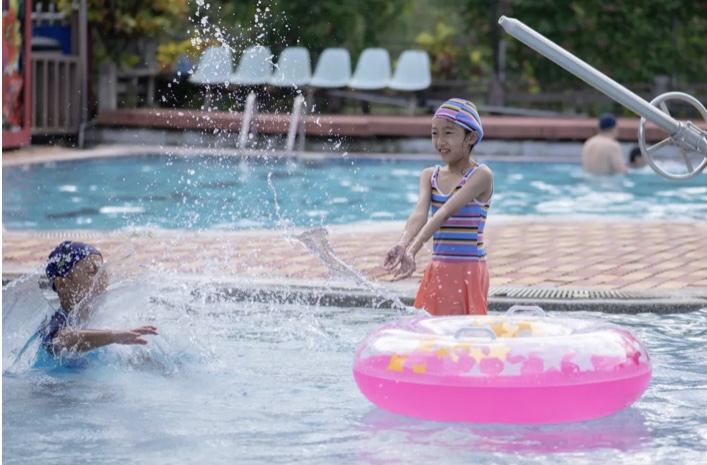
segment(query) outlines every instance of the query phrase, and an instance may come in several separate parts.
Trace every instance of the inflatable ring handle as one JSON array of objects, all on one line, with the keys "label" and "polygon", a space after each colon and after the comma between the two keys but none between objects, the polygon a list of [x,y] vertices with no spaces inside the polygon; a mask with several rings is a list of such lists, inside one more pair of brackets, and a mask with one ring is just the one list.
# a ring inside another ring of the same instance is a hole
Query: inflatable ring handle
[{"label": "inflatable ring handle", "polygon": [[467,328],[462,328],[458,330],[454,333],[454,338],[458,339],[462,337],[484,337],[492,339],[496,339],[496,334],[491,328],[487,327],[469,327]]},{"label": "inflatable ring handle", "polygon": [[547,315],[545,311],[539,306],[535,305],[514,305],[506,311],[506,316],[511,316],[520,311],[526,311],[531,312],[532,315],[546,317]]}]

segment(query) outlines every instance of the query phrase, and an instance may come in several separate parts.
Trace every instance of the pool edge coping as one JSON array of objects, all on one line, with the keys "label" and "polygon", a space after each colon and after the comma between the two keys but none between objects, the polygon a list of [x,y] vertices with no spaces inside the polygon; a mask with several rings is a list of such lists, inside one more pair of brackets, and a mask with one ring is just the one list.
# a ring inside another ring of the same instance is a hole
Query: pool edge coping
[{"label": "pool edge coping", "polygon": [[[156,155],[177,156],[217,156],[243,158],[256,157],[265,154],[274,158],[289,158],[310,160],[331,159],[371,159],[394,160],[426,160],[432,163],[439,161],[438,157],[431,149],[429,153],[405,153],[330,151],[309,151],[293,154],[285,150],[268,150],[202,147],[191,147],[150,145],[100,144],[94,147],[83,149],[68,148],[59,150],[39,150],[15,154],[8,153],[2,160],[2,167],[15,167],[34,164],[136,156]],[[491,161],[501,160],[511,162],[539,162],[578,164],[582,161],[578,157],[556,156],[534,157],[515,155],[479,155],[480,159]]]},{"label": "pool edge coping", "polygon": [[[395,297],[407,306],[412,306],[417,292],[418,283],[371,283],[377,290],[356,285],[348,281],[325,281],[286,279],[212,278],[188,275],[169,274],[176,281],[192,283],[194,287],[190,293],[194,296],[206,296],[227,301],[270,302],[281,304],[296,303],[326,307],[379,308],[393,308]],[[707,288],[698,288],[688,291],[642,291],[646,298],[612,299],[572,298],[563,299],[493,296],[494,291],[501,289],[536,289],[532,286],[518,287],[492,286],[488,300],[488,310],[492,312],[504,312],[514,305],[537,305],[548,311],[560,312],[589,311],[618,314],[655,313],[659,314],[686,313],[707,308]],[[2,272],[3,287],[26,274]],[[42,277],[39,285],[48,288],[48,282]],[[209,288],[205,293],[202,288]],[[587,289],[576,289],[581,292]]]}]

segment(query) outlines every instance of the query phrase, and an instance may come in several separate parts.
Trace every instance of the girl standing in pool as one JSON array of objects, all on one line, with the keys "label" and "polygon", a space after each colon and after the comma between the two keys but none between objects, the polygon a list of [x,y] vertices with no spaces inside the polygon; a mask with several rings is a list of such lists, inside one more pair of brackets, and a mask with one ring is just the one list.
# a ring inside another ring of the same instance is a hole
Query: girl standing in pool
[{"label": "girl standing in pool", "polygon": [[483,139],[483,129],[475,105],[470,101],[454,98],[441,105],[432,118],[432,142],[444,165],[426,168],[421,172],[419,199],[398,242],[387,253],[383,267],[392,272],[400,264],[400,269],[395,272],[395,277],[401,279],[411,276],[416,268],[415,257],[425,242],[433,237],[433,253],[431,262],[425,271],[415,301],[415,307],[424,309],[433,315],[486,314],[489,279],[483,236],[484,228],[493,190],[493,174],[487,166],[476,162],[471,155],[473,148]]}]

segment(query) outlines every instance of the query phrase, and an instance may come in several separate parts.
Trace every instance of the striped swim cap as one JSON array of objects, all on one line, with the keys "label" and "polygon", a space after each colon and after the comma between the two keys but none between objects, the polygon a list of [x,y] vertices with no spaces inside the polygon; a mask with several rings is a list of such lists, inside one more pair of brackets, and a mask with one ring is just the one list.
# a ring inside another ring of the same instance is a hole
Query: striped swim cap
[{"label": "striped swim cap", "polygon": [[467,100],[456,98],[452,98],[441,105],[434,114],[433,118],[445,118],[455,123],[468,130],[473,131],[478,133],[477,143],[481,141],[483,137],[483,130],[477,109],[473,103]]}]

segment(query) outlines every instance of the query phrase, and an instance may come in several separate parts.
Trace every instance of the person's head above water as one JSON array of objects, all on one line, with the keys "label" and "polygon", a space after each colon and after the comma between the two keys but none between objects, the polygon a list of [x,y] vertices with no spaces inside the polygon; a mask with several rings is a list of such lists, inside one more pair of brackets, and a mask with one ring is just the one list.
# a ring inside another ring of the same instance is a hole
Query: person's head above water
[{"label": "person's head above water", "polygon": [[618,130],[617,119],[613,114],[609,113],[605,113],[600,116],[598,120],[598,126],[601,133],[607,136],[612,138],[617,139],[619,134]]},{"label": "person's head above water", "polygon": [[600,115],[598,122],[599,128],[601,131],[605,131],[610,130],[616,127],[617,123],[616,117],[613,114],[607,113]]},{"label": "person's head above water", "polygon": [[64,241],[55,248],[49,255],[45,271],[47,277],[53,290],[58,294],[63,308],[68,312],[88,294],[103,263],[102,254],[92,245],[80,242]]},{"label": "person's head above water", "polygon": [[432,137],[435,147],[444,160],[446,155],[468,155],[476,144],[482,140],[484,134],[482,124],[475,105],[470,101],[457,98],[453,98],[443,103],[434,114],[432,122]]},{"label": "person's head above water", "polygon": [[629,154],[629,166],[633,168],[640,168],[646,165],[646,161],[641,151],[640,147],[634,147]]}]

